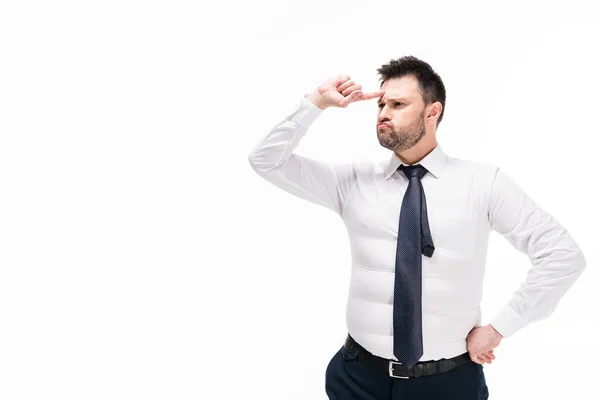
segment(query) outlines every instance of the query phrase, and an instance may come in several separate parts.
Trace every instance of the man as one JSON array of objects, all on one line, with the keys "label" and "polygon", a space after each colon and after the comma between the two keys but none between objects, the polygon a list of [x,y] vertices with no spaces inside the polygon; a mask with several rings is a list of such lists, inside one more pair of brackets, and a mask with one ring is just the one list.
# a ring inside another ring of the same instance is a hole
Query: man
[{"label": "man", "polygon": [[[426,62],[410,56],[394,60],[378,69],[382,82],[379,91],[367,93],[347,75],[331,78],[302,100],[296,111],[277,125],[260,141],[249,157],[250,164],[259,175],[287,192],[333,210],[341,217],[347,228],[352,250],[352,267],[346,319],[349,334],[344,344],[327,365],[325,388],[330,399],[391,400],[453,399],[472,400],[489,398],[482,365],[494,359],[493,349],[528,323],[548,317],[585,267],[585,259],[571,236],[553,217],[543,210],[496,166],[448,157],[436,140],[436,131],[443,117],[446,93],[442,80]],[[393,152],[389,159],[381,162],[324,163],[292,152],[316,118],[328,107],[346,107],[353,102],[376,98],[378,106],[376,134],[380,144]],[[489,324],[482,327],[480,306],[489,232],[498,231],[518,250],[529,255],[532,265],[526,280],[508,303]]]}]

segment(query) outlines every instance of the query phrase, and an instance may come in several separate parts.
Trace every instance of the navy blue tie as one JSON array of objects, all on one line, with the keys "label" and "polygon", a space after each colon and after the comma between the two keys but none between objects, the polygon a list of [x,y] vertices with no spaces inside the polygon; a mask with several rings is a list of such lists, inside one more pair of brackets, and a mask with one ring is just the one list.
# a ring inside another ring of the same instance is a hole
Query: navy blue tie
[{"label": "navy blue tie", "polygon": [[434,251],[434,247],[428,223],[426,201],[421,179],[428,171],[422,166],[417,164],[409,166],[401,165],[398,169],[403,171],[410,181],[402,202],[399,223],[396,254],[393,319],[394,337],[394,354],[399,362],[409,367],[413,367],[419,360],[423,354],[422,333],[422,263],[421,254],[431,257]]}]

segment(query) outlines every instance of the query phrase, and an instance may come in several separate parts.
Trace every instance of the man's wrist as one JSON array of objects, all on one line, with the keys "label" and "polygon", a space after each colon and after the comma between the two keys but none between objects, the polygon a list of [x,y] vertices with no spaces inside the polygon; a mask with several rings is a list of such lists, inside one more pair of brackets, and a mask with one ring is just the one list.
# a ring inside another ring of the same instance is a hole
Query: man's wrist
[{"label": "man's wrist", "polygon": [[323,104],[321,100],[322,100],[320,95],[317,91],[313,91],[313,92],[307,95],[305,95],[306,99],[319,108],[323,110],[324,110],[329,107],[328,106]]},{"label": "man's wrist", "polygon": [[493,335],[499,340],[503,339],[504,338],[502,334],[498,331],[497,331],[493,325],[489,324],[488,325],[490,330],[492,334]]}]

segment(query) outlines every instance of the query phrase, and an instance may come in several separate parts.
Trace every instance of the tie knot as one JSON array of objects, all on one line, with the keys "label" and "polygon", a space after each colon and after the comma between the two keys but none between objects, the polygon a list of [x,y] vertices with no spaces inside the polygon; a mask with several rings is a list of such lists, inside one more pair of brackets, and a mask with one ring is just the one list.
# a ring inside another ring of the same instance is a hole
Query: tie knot
[{"label": "tie knot", "polygon": [[419,164],[415,165],[411,165],[409,166],[405,165],[401,165],[398,169],[402,170],[409,180],[414,177],[418,177],[420,179],[428,172],[426,168]]}]

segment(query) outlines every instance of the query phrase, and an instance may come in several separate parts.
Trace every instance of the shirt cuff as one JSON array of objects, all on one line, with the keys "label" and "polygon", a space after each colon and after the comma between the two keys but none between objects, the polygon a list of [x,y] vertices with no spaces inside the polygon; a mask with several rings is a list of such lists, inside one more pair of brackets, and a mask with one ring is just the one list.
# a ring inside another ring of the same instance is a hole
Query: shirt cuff
[{"label": "shirt cuff", "polygon": [[491,322],[491,325],[505,338],[512,336],[516,332],[520,329],[527,325],[527,321],[522,318],[510,305],[506,305],[500,312]]},{"label": "shirt cuff", "polygon": [[307,128],[321,115],[324,110],[318,107],[308,100],[303,97],[301,101],[300,106],[294,111],[290,117],[292,121],[306,128]]}]

